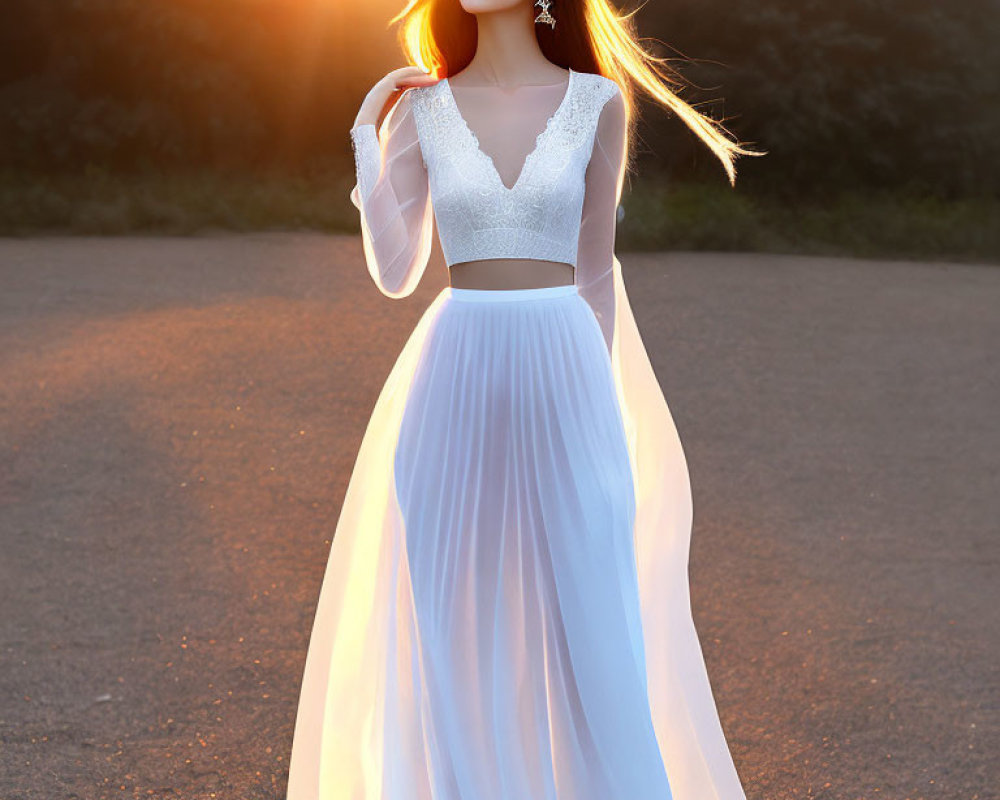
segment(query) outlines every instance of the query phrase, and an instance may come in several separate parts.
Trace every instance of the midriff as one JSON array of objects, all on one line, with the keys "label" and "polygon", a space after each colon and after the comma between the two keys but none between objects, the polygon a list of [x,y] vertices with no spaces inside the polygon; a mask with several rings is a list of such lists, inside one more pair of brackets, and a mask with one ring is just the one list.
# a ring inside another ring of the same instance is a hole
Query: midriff
[{"label": "midriff", "polygon": [[450,268],[450,285],[455,288],[484,289],[494,289],[499,290],[541,288],[575,283],[574,267],[569,263],[531,259],[487,259],[453,264]]}]

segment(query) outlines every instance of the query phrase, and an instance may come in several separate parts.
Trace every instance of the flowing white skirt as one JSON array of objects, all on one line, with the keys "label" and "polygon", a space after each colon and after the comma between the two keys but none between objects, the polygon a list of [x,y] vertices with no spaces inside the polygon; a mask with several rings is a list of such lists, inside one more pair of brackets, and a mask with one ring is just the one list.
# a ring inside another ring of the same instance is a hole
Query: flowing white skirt
[{"label": "flowing white skirt", "polygon": [[[502,291],[452,289],[429,335],[406,407],[395,458],[396,491],[403,516],[425,701],[420,710],[418,740],[405,742],[414,766],[427,763],[434,798],[509,798],[668,798],[670,794],[647,700],[637,577],[632,538],[634,495],[626,439],[616,397],[611,363],[597,319],[573,285],[552,288]],[[409,796],[403,786],[389,796]]]},{"label": "flowing white skirt", "polygon": [[744,798],[721,730],[691,616],[686,574],[692,508],[683,452],[630,313],[616,258],[616,329],[612,359],[591,309],[573,286],[520,290],[444,289],[421,319],[386,383],[366,432],[337,526],[307,654],[290,766],[288,800],[713,800]]}]

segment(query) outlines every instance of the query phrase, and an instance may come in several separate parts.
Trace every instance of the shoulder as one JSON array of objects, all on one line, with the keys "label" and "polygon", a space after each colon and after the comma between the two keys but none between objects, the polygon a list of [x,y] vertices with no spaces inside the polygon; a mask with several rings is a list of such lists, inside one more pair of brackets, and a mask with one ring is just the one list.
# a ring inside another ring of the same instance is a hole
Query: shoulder
[{"label": "shoulder", "polygon": [[615,80],[598,73],[579,73],[587,87],[586,93],[589,98],[589,103],[598,113],[603,125],[606,120],[612,124],[624,123],[626,116],[626,108],[623,94],[619,85]]},{"label": "shoulder", "polygon": [[419,96],[418,92],[427,87],[408,87],[401,92],[394,103],[394,107],[398,107],[402,109],[410,109],[416,104],[416,100]]},{"label": "shoulder", "polygon": [[400,97],[400,101],[406,101],[408,105],[415,106],[420,106],[424,105],[436,96],[440,94],[443,88],[443,79],[427,85],[409,87],[403,91]]},{"label": "shoulder", "polygon": [[427,85],[410,87],[404,90],[397,103],[405,109],[408,116],[412,116],[415,124],[419,130],[426,130],[444,123],[448,112],[444,93],[445,85],[443,79]]},{"label": "shoulder", "polygon": [[621,94],[620,84],[616,81],[599,73],[597,76],[602,84],[606,89],[608,93],[612,95],[617,94]]},{"label": "shoulder", "polygon": [[627,122],[627,109],[623,93],[620,86],[615,80],[599,74],[592,74],[597,95],[597,105],[600,110],[599,117],[599,124],[603,127],[617,128],[625,126]]},{"label": "shoulder", "polygon": [[422,119],[428,116],[427,112],[431,105],[431,101],[440,85],[440,81],[430,85],[408,87],[401,92],[393,104],[391,113],[399,120],[413,120],[412,124],[419,127]]},{"label": "shoulder", "polygon": [[614,80],[600,73],[578,73],[588,85],[589,90],[598,97],[602,105],[617,96],[621,98],[622,94],[619,84]]}]

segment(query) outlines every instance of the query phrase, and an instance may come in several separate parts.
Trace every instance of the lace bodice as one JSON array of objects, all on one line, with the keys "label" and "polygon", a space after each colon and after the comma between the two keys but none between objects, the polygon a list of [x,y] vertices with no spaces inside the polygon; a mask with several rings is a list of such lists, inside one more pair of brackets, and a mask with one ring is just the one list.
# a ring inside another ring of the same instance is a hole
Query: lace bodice
[{"label": "lace bodice", "polygon": [[[497,161],[485,151],[459,106],[449,79],[405,91],[388,115],[378,136],[372,123],[351,130],[358,179],[350,198],[361,213],[366,259],[372,277],[383,292],[394,297],[406,296],[416,287],[430,253],[432,217],[436,222],[446,264],[497,258],[519,258],[565,262],[576,267],[576,284],[595,312],[610,347],[613,330],[614,301],[612,263],[615,223],[624,169],[625,107],[617,83],[601,75],[571,70],[554,113],[544,106],[548,91],[530,93],[527,100],[517,97],[517,132],[540,130],[527,157],[520,155],[514,137],[499,138]],[[504,97],[501,88],[475,88],[479,102],[473,104],[472,122],[480,131],[490,131]],[[516,178],[505,184],[497,165]],[[505,167],[520,164],[519,172]]]},{"label": "lace bodice", "polygon": [[618,87],[603,76],[570,71],[563,100],[544,126],[511,189],[502,182],[492,159],[482,151],[478,140],[461,115],[447,78],[432,86],[419,88],[413,99],[413,111],[429,179],[438,229],[446,264],[496,258],[522,258],[557,261],[576,265],[579,228],[585,189],[585,171],[590,157],[601,101],[611,97]]}]

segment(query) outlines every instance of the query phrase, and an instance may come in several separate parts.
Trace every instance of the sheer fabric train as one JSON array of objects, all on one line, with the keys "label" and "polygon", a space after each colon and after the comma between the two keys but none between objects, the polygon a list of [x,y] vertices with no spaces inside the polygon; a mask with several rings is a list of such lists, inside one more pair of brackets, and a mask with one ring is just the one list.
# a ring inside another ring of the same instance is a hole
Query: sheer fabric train
[{"label": "sheer fabric train", "polygon": [[[357,457],[336,530],[316,611],[302,684],[289,773],[288,800],[453,800],[435,781],[423,724],[433,697],[422,669],[422,635],[417,618],[412,577],[415,569],[400,501],[408,488],[396,485],[397,452],[408,406],[413,409],[417,377],[440,349],[432,345],[447,323],[455,329],[456,290],[444,289],[427,308],[399,356],[376,403]],[[638,583],[639,620],[626,651],[643,662],[649,709],[669,788],[647,783],[649,792],[628,799],[745,800],[721,727],[691,613],[687,570],[692,511],[687,465],[677,431],[639,334],[613,248],[615,216],[622,190],[621,141],[610,114],[602,113],[596,127],[581,224],[574,295],[587,301],[602,332],[630,466],[634,559],[614,559],[606,566],[623,586]],[[377,139],[374,130],[353,130],[360,174],[351,199],[360,212],[366,260],[374,282],[389,297],[408,296],[420,280],[430,249],[434,213],[407,91],[385,119]],[[531,132],[521,123],[521,134],[498,132],[490,144],[498,171],[509,186],[541,123]],[[557,87],[525,87],[518,100],[520,118],[544,119],[552,109]],[[538,718],[527,717],[520,730],[500,732],[527,742],[559,735],[555,729],[538,730]],[[585,794],[553,794],[551,787],[528,797],[515,791],[494,798],[579,800]],[[502,655],[513,669],[538,653],[508,652]],[[468,747],[488,747],[493,732],[470,736]],[[467,679],[502,666],[470,663]],[[470,91],[464,110],[468,120],[476,120],[476,102]],[[562,786],[572,787],[572,775],[563,775]],[[613,686],[604,702],[617,703]],[[551,740],[553,754],[566,743]],[[608,647],[621,647],[619,638],[613,637]],[[460,583],[463,575],[442,577]]]}]

